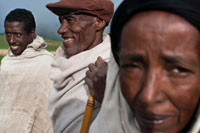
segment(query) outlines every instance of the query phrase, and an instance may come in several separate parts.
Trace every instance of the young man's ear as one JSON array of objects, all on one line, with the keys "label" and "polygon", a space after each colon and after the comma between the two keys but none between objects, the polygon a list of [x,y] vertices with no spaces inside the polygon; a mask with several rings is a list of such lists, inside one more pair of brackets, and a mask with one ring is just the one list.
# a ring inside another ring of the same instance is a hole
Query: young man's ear
[{"label": "young man's ear", "polygon": [[30,33],[31,37],[34,38],[35,38],[36,34],[35,36],[35,29],[32,29]]},{"label": "young man's ear", "polygon": [[101,18],[96,17],[96,24],[95,22],[96,26],[96,30],[99,31],[105,28],[106,27],[106,23],[105,20],[99,19]]},{"label": "young man's ear", "polygon": [[32,42],[35,38],[36,37],[35,33],[35,29],[32,29],[30,33],[29,34],[30,38],[30,42]]}]

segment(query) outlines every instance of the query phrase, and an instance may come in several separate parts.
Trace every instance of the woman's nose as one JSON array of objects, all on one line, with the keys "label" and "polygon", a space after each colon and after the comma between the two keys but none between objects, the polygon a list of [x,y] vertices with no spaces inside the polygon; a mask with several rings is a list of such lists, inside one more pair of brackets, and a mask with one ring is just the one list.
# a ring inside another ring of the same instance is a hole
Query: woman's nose
[{"label": "woman's nose", "polygon": [[162,92],[164,81],[162,77],[162,75],[160,71],[154,71],[150,72],[147,76],[146,81],[144,81],[144,85],[141,89],[141,92],[139,94],[139,99],[140,103],[147,106],[148,105],[149,105],[162,102],[163,100],[163,96]]}]

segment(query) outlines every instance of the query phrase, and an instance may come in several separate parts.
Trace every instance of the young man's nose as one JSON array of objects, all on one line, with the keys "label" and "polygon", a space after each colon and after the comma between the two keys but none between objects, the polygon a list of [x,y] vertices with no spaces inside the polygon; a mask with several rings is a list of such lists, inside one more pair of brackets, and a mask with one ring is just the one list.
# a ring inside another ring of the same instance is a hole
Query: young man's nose
[{"label": "young man's nose", "polygon": [[14,35],[10,35],[8,42],[11,44],[16,43],[16,39]]}]

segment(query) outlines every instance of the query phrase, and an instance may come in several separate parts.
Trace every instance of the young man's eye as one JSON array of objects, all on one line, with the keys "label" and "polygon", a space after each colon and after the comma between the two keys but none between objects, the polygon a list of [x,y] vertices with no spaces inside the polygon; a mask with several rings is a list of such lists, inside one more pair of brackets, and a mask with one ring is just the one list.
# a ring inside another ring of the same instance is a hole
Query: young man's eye
[{"label": "young man's eye", "polygon": [[10,33],[6,33],[6,36],[9,37],[12,35]]},{"label": "young man's eye", "polygon": [[22,35],[18,33],[17,35],[16,33],[17,37],[20,37]]}]

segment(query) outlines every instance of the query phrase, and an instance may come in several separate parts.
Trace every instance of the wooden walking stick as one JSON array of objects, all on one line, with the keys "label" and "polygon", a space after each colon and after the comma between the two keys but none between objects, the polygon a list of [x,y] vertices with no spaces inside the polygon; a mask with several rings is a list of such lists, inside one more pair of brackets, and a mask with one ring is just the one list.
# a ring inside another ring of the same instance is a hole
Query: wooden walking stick
[{"label": "wooden walking stick", "polygon": [[88,133],[88,130],[89,128],[92,115],[95,103],[93,96],[90,94],[88,99],[85,111],[83,120],[81,128],[81,133]]}]

